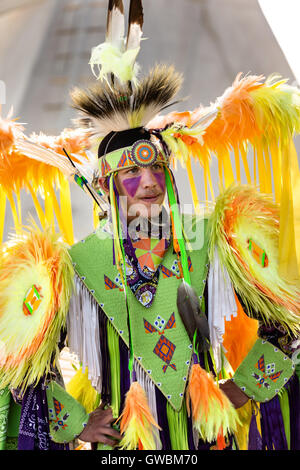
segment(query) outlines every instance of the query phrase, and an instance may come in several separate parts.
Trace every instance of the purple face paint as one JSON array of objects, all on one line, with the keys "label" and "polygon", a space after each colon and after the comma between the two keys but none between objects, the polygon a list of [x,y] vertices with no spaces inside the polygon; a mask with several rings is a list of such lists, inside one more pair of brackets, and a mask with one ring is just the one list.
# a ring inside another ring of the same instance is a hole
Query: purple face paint
[{"label": "purple face paint", "polygon": [[162,191],[164,192],[165,190],[166,185],[165,184],[165,176],[164,172],[160,172],[158,173],[154,173],[154,175]]},{"label": "purple face paint", "polygon": [[140,184],[141,176],[136,176],[138,177],[134,177],[126,179],[123,180],[122,183],[130,197],[134,197]]}]

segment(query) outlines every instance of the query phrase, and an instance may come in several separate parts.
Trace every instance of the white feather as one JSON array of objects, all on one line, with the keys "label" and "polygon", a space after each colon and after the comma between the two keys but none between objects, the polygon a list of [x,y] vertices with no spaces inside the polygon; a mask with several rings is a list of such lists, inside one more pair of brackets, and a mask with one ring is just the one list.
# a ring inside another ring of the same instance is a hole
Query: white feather
[{"label": "white feather", "polygon": [[17,139],[15,145],[17,150],[29,158],[40,162],[46,164],[53,166],[57,168],[67,177],[71,177],[74,173],[74,169],[70,162],[69,162],[67,158],[53,151],[54,150],[47,149],[39,145],[24,139]]},{"label": "white feather", "polygon": [[143,34],[140,26],[138,23],[134,23],[130,25],[130,28],[127,40],[127,44],[126,48],[127,50],[132,49],[136,49],[140,47],[141,37],[142,39],[142,34]]},{"label": "white feather", "polygon": [[128,116],[124,112],[123,114],[119,113],[116,113],[110,118],[107,117],[102,119],[98,118],[91,118],[93,126],[93,132],[95,136],[103,137],[113,131],[116,132],[126,130],[130,128]]},{"label": "white feather", "polygon": [[102,119],[98,118],[91,118],[93,129],[93,134],[100,137],[104,137],[111,132],[118,132],[130,129],[131,128],[144,126],[145,128],[149,122],[160,112],[161,106],[154,104],[144,108],[144,113],[140,111],[137,115],[136,121],[132,122],[132,116],[124,112],[115,112],[111,118],[107,117],[107,116]]},{"label": "white feather", "polygon": [[60,154],[50,149],[45,148],[37,144],[24,139],[16,139],[16,149],[27,157],[45,164],[53,166],[57,168],[68,178],[73,177],[75,173],[77,173],[76,169],[77,168],[82,175],[86,178],[89,183],[91,183],[95,174],[98,170],[98,163],[96,155],[89,151],[85,151],[84,155],[75,154],[71,154],[76,160],[76,168],[71,163],[66,156]]},{"label": "white feather", "polygon": [[114,5],[111,11],[109,11],[107,21],[106,42],[110,43],[117,47],[118,49],[122,49],[124,44],[125,25],[124,24],[124,13],[118,8]]}]

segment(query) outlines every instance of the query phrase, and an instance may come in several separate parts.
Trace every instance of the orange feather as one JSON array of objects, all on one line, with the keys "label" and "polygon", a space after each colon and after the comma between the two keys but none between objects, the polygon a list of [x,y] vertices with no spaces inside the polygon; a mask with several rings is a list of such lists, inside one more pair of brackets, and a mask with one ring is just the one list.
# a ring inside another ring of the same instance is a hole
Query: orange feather
[{"label": "orange feather", "polygon": [[123,438],[120,444],[123,449],[133,450],[137,448],[142,449],[151,450],[155,450],[155,443],[153,435],[153,426],[160,429],[152,415],[148,404],[146,395],[141,385],[137,382],[133,382],[127,394],[123,411],[121,415],[118,419],[118,422],[120,419],[120,430],[123,435]]},{"label": "orange feather", "polygon": [[138,382],[133,382],[126,396],[126,399],[124,409],[120,417],[120,427],[121,433],[125,432],[129,424],[132,417],[136,417],[138,422],[143,425],[145,419],[151,424],[159,428],[152,415],[148,405],[146,396],[144,391],[141,386]]},{"label": "orange feather", "polygon": [[[250,318],[245,314],[240,303],[236,296],[236,302],[238,310],[236,317],[232,317],[230,321],[225,321],[225,332],[223,338],[223,345],[226,351],[226,357],[234,371],[235,371],[240,364],[247,355],[257,339],[258,321]],[[240,341],[242,337],[244,341]]]},{"label": "orange feather", "polygon": [[16,138],[22,135],[22,131],[24,130],[23,126],[15,121],[16,120],[4,119],[0,117],[0,153],[5,154],[9,153],[13,147]]},{"label": "orange feather", "polygon": [[225,446],[224,436],[233,431],[236,427],[238,419],[235,409],[227,397],[218,386],[211,375],[201,368],[200,364],[194,364],[191,369],[189,381],[187,388],[186,399],[188,413],[190,416],[190,402],[192,409],[192,414],[194,427],[196,428],[202,437],[210,442],[217,440],[217,447],[222,450]]},{"label": "orange feather", "polygon": [[64,147],[68,154],[82,154],[84,150],[90,148],[89,135],[85,129],[73,129],[65,128],[60,135],[56,136],[49,136],[42,133],[38,134],[33,133],[30,137],[30,140],[35,143],[62,155],[65,156],[63,149]]}]

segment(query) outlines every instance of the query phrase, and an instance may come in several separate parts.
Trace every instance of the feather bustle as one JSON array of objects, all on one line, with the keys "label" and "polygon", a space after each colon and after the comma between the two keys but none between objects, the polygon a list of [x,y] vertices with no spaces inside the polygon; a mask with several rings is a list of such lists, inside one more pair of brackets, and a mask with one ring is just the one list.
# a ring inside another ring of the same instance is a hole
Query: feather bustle
[{"label": "feather bustle", "polygon": [[[35,383],[49,370],[52,354],[56,353],[56,347],[60,332],[64,326],[72,287],[73,268],[66,248],[58,239],[58,235],[54,234],[51,229],[47,229],[43,232],[35,226],[29,229],[29,233],[23,233],[4,245],[1,258],[0,290],[1,294],[0,309],[0,339],[5,346],[0,357],[1,366],[0,375],[1,387],[9,383],[12,387],[25,389],[29,385]],[[33,284],[41,285],[42,302],[39,310],[29,317],[25,316],[22,311],[22,303],[27,290]],[[10,294],[14,291],[14,297]]]},{"label": "feather bustle", "polygon": [[[270,196],[257,192],[253,186],[243,185],[232,185],[218,198],[214,212],[210,220],[211,228],[211,239],[210,258],[213,259],[214,250],[217,244],[220,258],[227,270],[238,294],[241,298],[244,305],[249,315],[258,315],[267,324],[279,323],[285,327],[287,331],[295,335],[299,334],[299,287],[280,276],[278,269],[279,212],[278,206],[273,202]],[[266,251],[269,263],[267,267],[263,267],[254,259],[248,246],[248,242],[250,238],[259,242]]]}]

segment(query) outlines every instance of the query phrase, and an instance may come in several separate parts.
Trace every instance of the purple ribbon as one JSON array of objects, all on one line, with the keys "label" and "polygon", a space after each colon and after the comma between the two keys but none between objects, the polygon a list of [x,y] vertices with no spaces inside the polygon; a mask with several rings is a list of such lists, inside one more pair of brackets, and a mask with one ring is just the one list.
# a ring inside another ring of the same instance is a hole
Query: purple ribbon
[{"label": "purple ribbon", "polygon": [[300,450],[300,412],[299,414],[300,406],[300,387],[298,375],[294,374],[291,378],[286,386],[288,392],[290,415],[290,430],[291,434],[290,439],[291,440],[290,445],[290,450]]},{"label": "purple ribbon", "polygon": [[255,412],[253,409],[249,430],[248,449],[249,450],[262,450],[262,439],[258,430]]},{"label": "purple ribbon", "polygon": [[279,399],[277,395],[272,399],[265,403],[261,403],[260,407],[261,415],[262,444],[263,449],[270,450],[288,450],[287,440],[286,439],[284,425],[281,410]]}]

